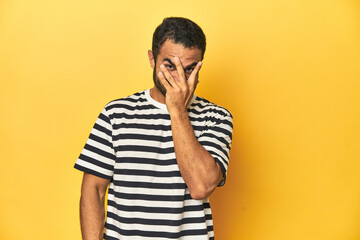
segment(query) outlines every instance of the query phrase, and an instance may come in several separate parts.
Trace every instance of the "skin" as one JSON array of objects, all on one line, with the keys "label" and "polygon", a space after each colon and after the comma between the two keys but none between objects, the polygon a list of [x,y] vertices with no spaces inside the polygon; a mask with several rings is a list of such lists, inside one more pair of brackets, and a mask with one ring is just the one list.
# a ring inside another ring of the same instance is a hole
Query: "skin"
[{"label": "skin", "polygon": [[[213,158],[198,142],[190,122],[187,112],[187,107],[193,95],[198,83],[198,73],[202,65],[201,58],[201,50],[197,48],[185,48],[180,44],[176,44],[167,39],[161,48],[156,60],[156,62],[150,49],[148,53],[150,64],[154,71],[154,87],[150,89],[150,94],[153,99],[166,105],[170,115],[174,146],[176,157],[180,172],[190,192],[191,197],[198,200],[207,198],[215,189],[223,176],[220,167]],[[81,190],[80,209],[80,217],[82,236],[84,240],[99,240],[103,239],[105,216],[104,202],[107,188],[111,180],[109,180],[97,177],[91,174],[84,173]]]},{"label": "skin", "polygon": [[82,236],[83,240],[103,240],[103,235],[105,219],[105,211],[104,204],[106,192],[108,186],[110,182],[110,180],[105,179],[97,177],[91,174],[84,173],[81,190],[80,207],[80,216],[81,228]]}]

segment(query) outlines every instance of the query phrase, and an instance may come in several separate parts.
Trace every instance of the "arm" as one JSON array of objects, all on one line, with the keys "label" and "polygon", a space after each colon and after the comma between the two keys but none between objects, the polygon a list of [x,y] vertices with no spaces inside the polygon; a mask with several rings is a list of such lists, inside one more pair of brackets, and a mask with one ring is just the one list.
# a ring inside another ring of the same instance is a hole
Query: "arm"
[{"label": "arm", "polygon": [[193,199],[203,199],[207,197],[212,193],[219,183],[223,176],[221,169],[209,152],[198,142],[195,136],[186,111],[181,113],[171,116],[173,139],[176,157],[181,174],[189,189],[191,195]]},{"label": "arm", "polygon": [[105,216],[105,212],[104,203],[107,186],[109,185],[110,180],[105,179],[97,177],[88,173],[84,173],[81,191],[80,206],[80,217],[82,236],[84,240],[96,240],[103,239],[103,235]]},{"label": "arm", "polygon": [[197,82],[198,72],[201,66],[201,62],[198,63],[188,79],[186,79],[182,65],[179,59],[174,58],[179,78],[179,82],[175,80],[166,68],[160,68],[163,70],[159,74],[159,79],[166,89],[166,94],[165,101],[170,115],[174,146],[177,162],[182,176],[189,189],[191,195],[193,199],[203,199],[209,196],[219,183],[223,176],[221,169],[209,152],[205,150],[197,140],[189,119],[186,108],[193,95]]}]

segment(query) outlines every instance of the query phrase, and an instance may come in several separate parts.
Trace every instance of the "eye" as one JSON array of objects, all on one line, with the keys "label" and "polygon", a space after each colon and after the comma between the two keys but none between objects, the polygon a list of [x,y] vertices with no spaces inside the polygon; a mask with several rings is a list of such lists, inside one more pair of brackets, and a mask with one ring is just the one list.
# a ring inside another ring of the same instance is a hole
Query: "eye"
[{"label": "eye", "polygon": [[185,71],[186,73],[191,74],[194,69],[195,68],[187,68],[189,69],[185,69]]},{"label": "eye", "polygon": [[175,69],[174,66],[170,65],[165,65],[165,67],[169,70],[174,70]]}]

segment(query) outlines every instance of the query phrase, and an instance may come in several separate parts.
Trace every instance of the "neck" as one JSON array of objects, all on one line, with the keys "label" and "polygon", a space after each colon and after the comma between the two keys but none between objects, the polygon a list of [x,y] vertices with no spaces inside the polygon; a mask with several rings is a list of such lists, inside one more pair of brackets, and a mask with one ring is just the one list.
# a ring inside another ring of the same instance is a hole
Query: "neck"
[{"label": "neck", "polygon": [[154,87],[150,89],[150,95],[154,100],[163,104],[165,104],[165,96],[163,96],[161,92],[158,90],[156,86],[154,86]]}]

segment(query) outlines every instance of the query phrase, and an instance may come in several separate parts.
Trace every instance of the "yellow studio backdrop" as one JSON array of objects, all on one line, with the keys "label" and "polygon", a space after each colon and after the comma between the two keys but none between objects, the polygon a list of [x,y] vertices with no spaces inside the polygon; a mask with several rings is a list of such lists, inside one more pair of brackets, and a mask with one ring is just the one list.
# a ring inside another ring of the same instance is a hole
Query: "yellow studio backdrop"
[{"label": "yellow studio backdrop", "polygon": [[152,71],[146,57],[154,30],[166,16],[182,16],[192,19],[202,27],[207,37],[208,44],[196,94],[204,97],[229,109],[234,117],[233,143],[227,182],[224,187],[217,189],[211,198],[215,228],[215,235],[218,240],[360,240],[360,2],[355,0],[309,1],[305,0],[205,1],[133,1],[117,0],[93,1],[1,0],[0,5],[0,68],[1,144],[0,239],[14,240],[33,239],[81,239],[78,210],[82,173],[72,168],[101,109],[110,101],[152,87]]}]

